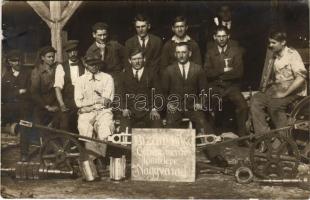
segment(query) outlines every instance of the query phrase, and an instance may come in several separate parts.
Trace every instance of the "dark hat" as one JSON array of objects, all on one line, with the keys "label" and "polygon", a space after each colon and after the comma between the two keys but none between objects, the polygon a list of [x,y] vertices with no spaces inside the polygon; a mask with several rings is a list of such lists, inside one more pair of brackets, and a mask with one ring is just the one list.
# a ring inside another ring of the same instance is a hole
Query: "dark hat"
[{"label": "dark hat", "polygon": [[7,59],[12,60],[20,60],[21,58],[21,52],[19,50],[15,49],[10,51],[9,51],[7,55]]},{"label": "dark hat", "polygon": [[86,54],[88,55],[84,56],[83,61],[84,62],[89,65],[92,65],[101,64],[99,65],[103,64],[103,61],[100,59],[101,58],[93,54]]},{"label": "dark hat", "polygon": [[65,47],[63,47],[66,52],[70,51],[71,50],[77,49],[77,47],[79,43],[79,41],[77,40],[71,40],[67,41],[67,43],[63,46]]},{"label": "dark hat", "polygon": [[51,46],[45,46],[41,48],[39,52],[40,57],[41,56],[45,55],[50,52],[52,52],[56,53],[56,50]]}]

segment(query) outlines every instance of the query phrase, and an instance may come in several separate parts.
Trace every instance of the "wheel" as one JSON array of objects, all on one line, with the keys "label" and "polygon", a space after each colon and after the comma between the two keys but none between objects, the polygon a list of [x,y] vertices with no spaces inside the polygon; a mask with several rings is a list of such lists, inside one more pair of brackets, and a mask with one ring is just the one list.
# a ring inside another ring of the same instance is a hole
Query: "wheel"
[{"label": "wheel", "polygon": [[[258,176],[265,179],[276,178],[281,179],[288,178],[292,178],[296,177],[298,171],[297,170],[300,160],[300,155],[299,151],[295,142],[288,138],[283,136],[278,133],[274,133],[262,136],[256,140],[250,149],[250,160],[253,172]],[[260,147],[263,142],[265,146],[265,151],[264,149],[263,153]]]},{"label": "wheel", "polygon": [[[310,151],[308,146],[310,146],[310,133],[309,124],[308,125],[304,125],[296,126],[290,129],[290,134],[295,142],[297,143],[298,148],[301,152],[302,157],[309,161],[310,161],[309,156],[309,151]],[[310,96],[307,96],[297,103],[294,107],[290,115],[290,122],[292,123],[307,122],[309,123],[310,119]]]},{"label": "wheel", "polygon": [[79,161],[85,154],[85,150],[75,138],[68,136],[58,135],[50,138],[44,143],[41,149],[40,156],[41,163],[46,167],[50,169],[58,169],[68,171],[74,170],[73,171],[79,174]]}]

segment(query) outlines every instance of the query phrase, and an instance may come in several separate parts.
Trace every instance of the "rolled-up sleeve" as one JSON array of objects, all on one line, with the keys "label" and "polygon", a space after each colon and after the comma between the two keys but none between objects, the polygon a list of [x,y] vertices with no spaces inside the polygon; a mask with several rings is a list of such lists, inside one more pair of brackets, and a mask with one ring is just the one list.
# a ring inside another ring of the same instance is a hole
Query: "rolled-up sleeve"
[{"label": "rolled-up sleeve", "polygon": [[63,66],[60,64],[58,64],[56,68],[55,75],[55,80],[54,87],[60,87],[58,88],[63,89],[64,83],[64,77],[65,73],[63,69]]},{"label": "rolled-up sleeve", "polygon": [[86,85],[83,81],[82,77],[78,77],[76,83],[74,90],[74,99],[76,104],[78,108],[87,107],[85,106],[90,106],[94,105],[94,99],[90,97],[85,96],[84,93],[84,86]]},{"label": "rolled-up sleeve", "polygon": [[109,75],[108,74],[107,79],[105,86],[104,86],[105,88],[102,93],[102,97],[104,97],[110,99],[112,102],[114,98],[115,89],[114,86],[114,82],[113,78]]},{"label": "rolled-up sleeve", "polygon": [[291,56],[291,67],[295,77],[299,76],[304,78],[305,80],[307,76],[307,72],[304,64],[301,57],[297,51],[295,51]]}]

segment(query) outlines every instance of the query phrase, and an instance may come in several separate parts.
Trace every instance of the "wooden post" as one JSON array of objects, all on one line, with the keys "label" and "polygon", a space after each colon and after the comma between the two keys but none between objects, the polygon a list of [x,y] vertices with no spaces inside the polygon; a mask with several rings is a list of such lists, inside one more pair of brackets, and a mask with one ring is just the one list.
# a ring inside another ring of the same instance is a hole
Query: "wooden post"
[{"label": "wooden post", "polygon": [[78,7],[81,5],[82,1],[69,1],[68,5],[65,8],[62,13],[62,9],[63,3],[62,5],[60,1],[50,1],[50,9],[41,1],[27,1],[27,2],[41,18],[44,22],[45,21],[51,30],[51,43],[53,47],[57,50],[56,59],[58,62],[62,62],[63,59],[62,54],[62,29]]}]

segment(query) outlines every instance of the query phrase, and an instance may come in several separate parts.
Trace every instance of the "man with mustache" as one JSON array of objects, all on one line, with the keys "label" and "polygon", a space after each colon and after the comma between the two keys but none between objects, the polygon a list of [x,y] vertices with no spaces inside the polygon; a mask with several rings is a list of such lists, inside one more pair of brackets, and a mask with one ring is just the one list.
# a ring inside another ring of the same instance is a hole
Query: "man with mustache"
[{"label": "man with mustache", "polygon": [[59,128],[61,129],[75,132],[76,127],[77,115],[77,109],[76,105],[74,101],[74,87],[76,83],[77,78],[83,74],[84,74],[84,67],[78,57],[78,51],[77,49],[79,41],[75,40],[70,40],[64,45],[64,50],[67,54],[68,58],[63,64],[59,64],[56,68],[55,77],[55,81],[54,85],[57,99],[60,109],[59,119]]},{"label": "man with mustache", "polygon": [[287,33],[280,29],[273,29],[269,35],[269,48],[272,52],[272,56],[269,60],[269,64],[264,68],[260,87],[260,91],[253,96],[251,102],[251,110],[255,133],[263,133],[270,130],[270,129],[266,121],[266,109],[276,129],[286,126],[288,123],[286,112],[287,106],[290,104],[300,96],[306,96],[306,76],[307,72],[300,55],[296,50],[287,46]]}]

